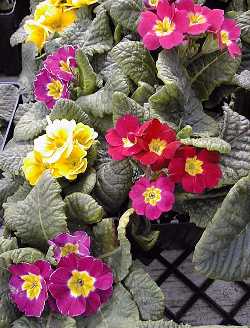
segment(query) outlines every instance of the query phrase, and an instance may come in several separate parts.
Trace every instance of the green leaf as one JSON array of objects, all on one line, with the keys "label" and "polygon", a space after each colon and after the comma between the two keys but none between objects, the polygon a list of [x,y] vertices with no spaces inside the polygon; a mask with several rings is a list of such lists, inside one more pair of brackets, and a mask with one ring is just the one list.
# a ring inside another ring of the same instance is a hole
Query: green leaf
[{"label": "green leaf", "polygon": [[97,85],[97,77],[92,67],[89,62],[88,57],[80,50],[78,50],[76,56],[77,63],[79,72],[80,86],[81,89],[83,93],[83,95],[87,95],[91,94],[96,91]]},{"label": "green leaf", "polygon": [[18,240],[14,237],[12,238],[8,238],[0,237],[0,254],[8,251],[11,250],[18,248],[17,241]]},{"label": "green leaf", "polygon": [[144,270],[140,268],[133,268],[131,272],[124,282],[125,286],[129,291],[132,295],[134,300],[138,307],[142,320],[159,320],[164,317],[165,303],[165,299],[164,295],[161,290],[148,274]]},{"label": "green leaf", "polygon": [[12,325],[12,328],[77,328],[76,322],[73,318],[67,317],[63,317],[59,315],[54,313],[50,313],[49,315],[44,316],[40,318],[34,318],[22,317],[14,322]]},{"label": "green leaf", "polygon": [[97,257],[101,257],[107,253],[110,253],[114,251],[119,245],[117,237],[117,233],[116,226],[114,220],[110,218],[105,218],[107,219],[104,219],[93,227],[93,235],[94,237],[92,241],[94,245],[93,247],[95,254]]},{"label": "green leaf", "polygon": [[10,203],[16,203],[17,201],[21,201],[25,199],[31,191],[32,187],[29,183],[25,181],[24,183],[19,186],[15,193],[14,193],[10,196],[7,198],[7,202],[4,205],[5,209]]},{"label": "green leaf", "polygon": [[131,98],[136,102],[141,105],[143,106],[144,104],[148,102],[148,100],[155,92],[155,88],[150,85],[150,84],[143,82],[138,82],[138,87],[133,94]]},{"label": "green leaf", "polygon": [[250,70],[243,70],[240,74],[236,74],[233,79],[232,83],[235,84],[240,87],[249,91],[250,91]]},{"label": "green leaf", "polygon": [[188,70],[192,81],[192,85],[198,97],[203,101],[208,100],[211,94],[215,88],[223,84],[223,83],[230,82],[237,71],[239,67],[240,62],[240,58],[233,58],[229,55],[227,51],[222,52],[218,51],[210,54],[204,55],[195,60],[189,65]]},{"label": "green leaf", "polygon": [[5,210],[5,224],[10,230],[14,231],[16,236],[21,239],[23,243],[43,249],[47,247],[47,241],[59,233],[67,231],[66,218],[64,211],[64,203],[60,195],[61,189],[57,181],[53,179],[47,170],[40,179],[36,186],[32,190],[25,199],[25,200],[10,204]]},{"label": "green leaf", "polygon": [[191,126],[189,125],[187,125],[179,131],[176,136],[177,139],[179,140],[189,138],[192,136],[193,131]]},{"label": "green leaf", "polygon": [[250,231],[250,218],[249,214],[250,210],[250,204],[249,200],[250,190],[250,176],[240,179],[230,191],[215,215],[212,221],[208,226],[196,247],[194,255],[194,261],[196,269],[201,273],[213,279],[220,279],[228,281],[240,281],[250,276],[249,255]]},{"label": "green leaf", "polygon": [[29,151],[33,150],[33,146],[29,144],[25,144],[23,145],[17,145],[13,147],[9,148],[6,148],[4,151],[0,152],[0,169],[14,175],[20,175],[22,170],[21,169],[23,163],[23,159],[25,158]]},{"label": "green leaf", "polygon": [[0,84],[0,119],[9,122],[13,113],[13,111],[19,98],[19,90],[14,84],[10,83],[8,84]]},{"label": "green leaf", "polygon": [[231,151],[229,154],[221,156],[221,163],[224,168],[224,176],[225,174],[224,182],[228,181],[229,184],[233,184],[239,180],[240,178],[248,175],[250,171],[250,123],[248,119],[240,115],[232,110],[226,105],[224,107],[224,122],[222,128],[221,134],[221,138],[223,139],[231,145]]},{"label": "green leaf", "polygon": [[36,137],[40,135],[45,129],[47,125],[46,115],[48,115],[48,111],[46,106],[42,103],[41,102],[37,102],[32,105],[32,106],[21,118],[17,124],[14,130],[14,137],[16,141],[25,141],[32,140]]},{"label": "green leaf", "polygon": [[236,20],[238,24],[241,29],[241,39],[246,42],[249,43],[250,43],[250,10],[249,10],[245,12],[240,14],[237,18],[236,16]]},{"label": "green leaf", "polygon": [[139,18],[141,13],[143,10],[143,1],[141,0],[136,1],[132,0],[113,0],[111,5],[110,14],[113,19],[122,26],[131,31],[136,32]]},{"label": "green leaf", "polygon": [[68,217],[72,220],[77,220],[82,222],[86,224],[93,224],[98,222],[102,220],[104,213],[103,209],[90,195],[78,192],[75,192],[66,197],[64,201],[65,201],[65,208],[67,217]]},{"label": "green leaf", "polygon": [[160,235],[160,231],[147,231],[143,225],[143,228],[141,228],[139,224],[135,221],[133,222],[132,223],[131,234],[135,241],[143,250],[148,251],[152,249],[156,244],[158,240]]},{"label": "green leaf", "polygon": [[[128,321],[135,324],[139,319],[139,313],[136,304],[132,298],[129,292],[119,283],[114,289],[113,295],[111,299],[107,304],[102,307],[101,311],[95,315],[88,318],[80,319],[78,327],[93,328],[116,328],[120,327],[125,328],[125,327],[130,328],[129,326],[121,326],[120,323],[125,321],[126,322]],[[132,327],[135,328],[134,324]]]},{"label": "green leaf", "polygon": [[[172,321],[160,320],[158,321],[141,321],[139,322],[137,327],[135,328],[191,328],[191,326],[187,324],[178,324]],[[201,326],[204,328],[217,328],[221,327],[222,328],[224,326]],[[198,328],[197,326],[196,328]],[[231,328],[233,328],[232,326]]]},{"label": "green leaf", "polygon": [[231,145],[222,139],[215,137],[208,137],[206,138],[190,138],[182,139],[180,140],[182,144],[189,145],[199,148],[204,148],[210,151],[216,151],[221,153],[222,154],[229,154],[231,150]]},{"label": "green leaf", "polygon": [[119,66],[125,75],[126,75],[133,81],[137,84],[142,81],[152,85],[156,84],[156,79],[155,64],[153,59],[148,50],[144,48],[143,43],[136,41],[123,41],[118,44],[112,49],[111,54],[112,57]]},{"label": "green leaf", "polygon": [[128,209],[122,216],[119,221],[119,224],[117,230],[120,246],[112,252],[102,255],[102,259],[109,265],[110,265],[115,275],[115,281],[122,281],[129,273],[130,268],[132,264],[131,248],[130,243],[126,237],[126,229],[130,219],[130,216],[134,213],[134,209]]},{"label": "green leaf", "polygon": [[139,121],[143,122],[150,118],[149,117],[149,113],[140,105],[132,99],[128,97],[123,93],[119,92],[115,92],[113,95],[112,101],[113,109],[113,117],[114,125],[118,119],[126,114],[131,114],[136,116],[141,120]]},{"label": "green leaf", "polygon": [[195,223],[197,227],[205,228],[214,216],[217,210],[220,206],[226,195],[227,191],[223,191],[219,189],[220,190],[215,190],[202,194],[180,193],[176,193],[176,200],[174,210],[180,213],[188,213],[190,220],[190,222]]},{"label": "green leaf", "polygon": [[90,119],[89,118],[85,111],[73,101],[71,100],[61,99],[57,101],[55,106],[54,107],[52,112],[51,110],[50,118],[53,122],[56,119],[62,120],[60,119],[74,120],[78,123],[81,123],[80,122],[84,124],[91,125]]},{"label": "green leaf", "polygon": [[[13,263],[16,264],[25,262],[28,263],[33,263],[38,260],[43,259],[44,259],[44,254],[38,250],[33,248],[28,247],[26,248],[19,248],[7,251],[1,254],[0,255],[0,262],[6,261],[4,262],[8,263],[8,266]],[[6,266],[4,265],[0,267],[3,271]]]},{"label": "green leaf", "polygon": [[109,213],[113,213],[120,210],[120,207],[128,197],[128,193],[132,184],[132,168],[128,160],[120,161],[113,161],[109,160],[108,162],[102,164],[97,167],[97,181],[94,193],[99,201],[104,206],[105,210]]},{"label": "green leaf", "polygon": [[93,190],[97,180],[96,173],[95,169],[91,168],[85,172],[84,175],[80,176],[77,180],[77,182],[70,183],[67,187],[63,188],[63,190],[64,194],[68,195],[76,192],[80,192],[86,194],[90,194]]},{"label": "green leaf", "polygon": [[186,70],[183,65],[176,51],[168,51],[163,50],[159,55],[156,65],[158,72],[158,76],[165,84],[162,88],[149,98],[149,102],[151,106],[152,111],[159,115],[163,120],[175,123],[178,126],[182,121],[183,125],[187,124],[191,126],[196,133],[207,131],[208,135],[217,135],[219,130],[217,122],[203,111],[203,107],[201,102],[195,95],[191,87],[191,83]]},{"label": "green leaf", "polygon": [[7,176],[0,179],[0,208],[5,201],[6,203],[7,198],[15,192],[18,187],[20,183],[21,182],[10,177],[11,176]]}]

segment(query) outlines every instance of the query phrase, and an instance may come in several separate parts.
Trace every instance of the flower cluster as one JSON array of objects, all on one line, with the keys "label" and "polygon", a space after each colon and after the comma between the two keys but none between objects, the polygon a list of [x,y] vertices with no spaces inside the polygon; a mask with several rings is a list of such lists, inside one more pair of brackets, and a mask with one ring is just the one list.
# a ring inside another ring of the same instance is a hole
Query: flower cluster
[{"label": "flower cluster", "polygon": [[208,7],[197,4],[195,4],[193,0],[176,0],[175,2],[167,0],[145,0],[147,10],[142,13],[138,27],[138,32],[143,39],[145,47],[150,50],[154,50],[160,47],[167,49],[170,49],[174,47],[185,43],[188,37],[202,35],[205,33],[212,33],[217,40],[219,49],[223,49],[227,48],[231,56],[234,57],[241,54],[241,50],[237,43],[240,37],[240,29],[237,25],[235,20],[226,18],[224,16],[224,11],[217,9],[209,9]]},{"label": "flower cluster", "polygon": [[34,82],[34,91],[36,100],[40,101],[45,103],[50,110],[54,105],[58,99],[67,99],[70,97],[69,88],[69,84],[74,78],[74,71],[77,66],[76,57],[76,48],[72,46],[64,46],[56,51],[56,52],[48,56],[46,60],[44,61],[43,66],[39,73],[37,75]]},{"label": "flower cluster", "polygon": [[76,13],[76,9],[86,5],[96,4],[97,0],[47,0],[39,3],[36,8],[34,14],[34,19],[25,21],[24,28],[27,34],[26,42],[31,42],[35,44],[39,51],[41,51],[46,41],[51,34],[57,32],[59,33],[64,31],[64,29],[68,27],[75,21],[77,17]]},{"label": "flower cluster", "polygon": [[176,132],[166,124],[161,123],[158,119],[153,119],[148,121],[141,125],[136,117],[128,114],[117,120],[116,127],[109,130],[106,135],[106,139],[109,145],[108,151],[113,160],[122,160],[129,157],[139,162],[146,171],[150,170],[153,174],[153,180],[149,177],[143,177],[138,180],[132,188],[129,195],[132,201],[132,205],[138,215],[144,215],[149,219],[153,220],[159,218],[162,212],[167,212],[172,209],[175,201],[174,193],[175,183],[180,183],[186,192],[196,193],[200,193],[204,192],[206,188],[213,188],[217,185],[222,175],[219,163],[220,158],[218,152],[183,145],[180,141],[176,139]]},{"label": "flower cluster", "polygon": [[32,264],[26,263],[11,265],[9,269],[11,276],[9,283],[11,300],[17,305],[19,310],[28,316],[40,317],[45,307],[47,301],[52,310],[58,312],[63,315],[72,317],[82,315],[87,316],[96,313],[102,304],[106,303],[112,294],[113,275],[111,269],[99,259],[90,256],[90,238],[84,231],[77,231],[72,235],[65,233],[61,233],[48,243],[53,247],[54,256],[58,264],[54,271],[48,261],[40,260]]},{"label": "flower cluster", "polygon": [[23,161],[23,166],[22,168],[26,178],[31,185],[35,185],[45,170],[50,170],[53,177],[57,178],[64,177],[69,180],[73,180],[77,178],[77,175],[86,171],[87,165],[87,152],[94,143],[97,137],[97,133],[90,127],[81,123],[76,124],[75,120],[69,121],[65,119],[59,120],[54,120],[52,123],[48,118],[48,125],[46,129],[46,134],[43,135],[34,140],[34,150],[28,154],[26,158]]}]

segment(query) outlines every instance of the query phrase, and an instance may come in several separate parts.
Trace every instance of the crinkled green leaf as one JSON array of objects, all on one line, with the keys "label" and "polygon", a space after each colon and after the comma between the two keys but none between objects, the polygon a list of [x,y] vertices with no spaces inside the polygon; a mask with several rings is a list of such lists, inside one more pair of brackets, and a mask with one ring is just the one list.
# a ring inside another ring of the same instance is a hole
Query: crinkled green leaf
[{"label": "crinkled green leaf", "polygon": [[21,201],[25,199],[31,191],[32,187],[29,183],[25,181],[24,183],[19,186],[15,193],[14,193],[10,196],[7,199],[7,201],[4,206],[5,206],[5,208],[11,203],[16,203],[17,201]]},{"label": "crinkled green leaf", "polygon": [[141,228],[137,226],[136,221],[132,222],[131,234],[136,243],[144,250],[147,251],[151,250],[156,244],[158,240],[160,235],[160,231],[147,231],[144,226],[143,226],[142,230]]},{"label": "crinkled green leaf", "polygon": [[63,192],[67,195],[77,192],[80,192],[86,194],[90,194],[93,190],[96,183],[96,173],[95,169],[92,168],[87,171],[83,175],[78,178],[77,182],[70,183],[67,187],[63,188]]},{"label": "crinkled green leaf", "polygon": [[86,194],[79,192],[75,192],[66,197],[64,201],[65,201],[65,205],[66,215],[72,220],[78,220],[86,224],[93,224],[98,222],[102,220],[104,213],[103,208],[96,202],[94,198],[87,194]]},{"label": "crinkled green leaf", "polygon": [[[26,248],[19,248],[10,250],[0,254],[0,262],[4,262],[8,264],[9,265],[12,263],[16,264],[25,262],[29,263],[33,263],[38,260],[43,259],[44,259],[44,254],[38,250],[33,248],[28,247]],[[7,265],[3,265],[0,269],[5,269],[3,268]]]},{"label": "crinkled green leaf", "polygon": [[233,83],[240,87],[249,91],[250,89],[250,70],[243,70],[240,74],[236,74],[233,79],[232,83]]},{"label": "crinkled green leaf", "polygon": [[32,106],[21,118],[15,127],[14,132],[14,137],[16,141],[23,141],[32,140],[36,137],[40,135],[45,129],[47,125],[46,115],[48,115],[48,111],[46,106],[43,103],[37,102],[32,105]]},{"label": "crinkled green leaf", "polygon": [[22,96],[23,100],[26,102],[33,101],[34,99],[33,83],[35,78],[36,73],[38,69],[36,61],[37,50],[36,46],[32,43],[28,42],[30,43],[26,43],[22,44],[22,70],[19,76],[18,81],[20,85],[21,89],[20,89]]},{"label": "crinkled green leaf", "polygon": [[111,128],[113,128],[113,115],[111,114],[105,115],[101,118],[102,117],[95,117],[90,114],[89,115],[91,119],[92,125],[92,126],[97,132],[102,134],[106,134],[107,130]]},{"label": "crinkled green leaf", "polygon": [[77,327],[76,322],[73,318],[67,317],[63,317],[59,315],[54,313],[50,313],[49,315],[44,316],[40,318],[34,318],[22,317],[14,322],[12,325],[12,328],[75,328]]},{"label": "crinkled green leaf", "polygon": [[142,123],[148,119],[149,119],[149,114],[144,107],[143,107],[132,99],[128,97],[123,93],[119,92],[115,92],[113,95],[112,101],[113,109],[113,118],[114,124],[116,123],[117,119],[118,119],[126,114],[131,114],[138,117]]},{"label": "crinkled green leaf", "polygon": [[150,85],[150,84],[143,82],[138,82],[138,87],[133,94],[131,98],[136,102],[141,105],[143,106],[144,104],[148,102],[148,100],[155,92],[155,88]]},{"label": "crinkled green leaf", "polygon": [[14,84],[10,83],[8,84],[0,84],[0,119],[2,119],[6,121],[10,121],[12,115],[19,97],[19,90]]},{"label": "crinkled green leaf", "polygon": [[97,182],[95,187],[94,192],[97,198],[100,202],[105,208],[108,213],[112,213],[120,210],[120,207],[128,197],[128,193],[132,184],[132,168],[128,160],[120,161],[111,161],[111,160],[98,166],[97,171]]},{"label": "crinkled green leaf", "polygon": [[191,87],[191,83],[187,73],[176,51],[170,51],[166,52],[165,50],[160,53],[156,64],[158,72],[158,77],[166,84],[158,91],[154,95],[150,97],[149,102],[153,112],[159,115],[163,120],[173,122],[178,126],[180,122],[192,126],[194,132],[202,132],[206,131],[210,135],[218,135],[218,125],[213,118],[204,113],[202,104],[195,94]]},{"label": "crinkled green leaf", "polygon": [[236,16],[236,20],[238,24],[241,29],[241,39],[246,42],[249,43],[250,43],[250,10],[249,10],[245,12],[240,14],[237,18]]},{"label": "crinkled green leaf", "polygon": [[112,218],[107,218],[105,219],[104,219],[93,227],[93,235],[94,237],[92,241],[94,245],[93,247],[95,254],[97,257],[101,257],[101,256],[114,251],[119,245],[117,237],[117,233],[116,226]]},{"label": "crinkled green leaf", "polygon": [[9,204],[5,210],[5,225],[11,230],[15,232],[15,235],[21,239],[23,243],[27,243],[28,245],[43,249],[47,247],[47,241],[59,233],[67,231],[66,218],[64,211],[64,203],[60,195],[61,189],[57,181],[51,177],[49,171],[46,171],[32,190],[24,200]]},{"label": "crinkled green leaf", "polygon": [[237,71],[239,67],[240,62],[240,58],[233,58],[229,55],[227,51],[222,52],[218,51],[210,54],[204,55],[195,60],[189,65],[188,69],[191,79],[193,87],[198,97],[203,101],[207,100],[215,88],[226,82],[230,82]]},{"label": "crinkled green leaf", "polygon": [[1,207],[3,203],[7,200],[7,198],[15,192],[18,187],[20,183],[20,181],[14,179],[9,176],[7,176],[0,179],[0,207]]},{"label": "crinkled green leaf", "polygon": [[0,254],[14,249],[18,248],[17,241],[18,240],[14,237],[8,238],[0,237]]},{"label": "crinkled green leaf", "polygon": [[217,151],[221,153],[222,154],[229,154],[231,150],[231,145],[222,139],[215,137],[208,137],[206,138],[189,138],[181,139],[181,143],[186,145],[190,145],[199,148],[204,148],[210,151]]},{"label": "crinkled green leaf", "polygon": [[187,125],[179,131],[176,136],[176,138],[180,140],[183,139],[190,138],[192,135],[193,131],[191,126],[189,125]]},{"label": "crinkled green leaf", "polygon": [[33,148],[33,146],[29,144],[25,144],[23,145],[18,145],[14,147],[8,148],[10,149],[6,148],[5,150],[0,152],[0,169],[14,175],[18,175],[21,173],[21,169],[23,162],[23,160],[26,156]]},{"label": "crinkled green leaf", "polygon": [[132,257],[130,252],[131,248],[130,243],[126,237],[126,229],[130,219],[130,216],[134,213],[134,209],[128,209],[122,216],[119,221],[119,224],[117,229],[118,237],[119,242],[120,246],[112,252],[107,253],[102,255],[102,259],[111,267],[114,273],[115,277],[115,281],[122,281],[129,273],[130,268],[132,264]]},{"label": "crinkled green leaf", "polygon": [[76,57],[79,73],[80,87],[83,94],[83,95],[87,95],[91,94],[96,90],[97,86],[97,76],[89,62],[88,57],[79,49],[77,52]]},{"label": "crinkled green leaf", "polygon": [[135,267],[129,275],[125,280],[124,283],[126,287],[132,295],[134,300],[138,307],[142,320],[159,320],[164,317],[165,303],[165,299],[164,295],[161,290],[148,274],[144,270],[140,268]]},{"label": "crinkled green leaf", "polygon": [[140,15],[143,10],[143,1],[141,0],[136,1],[132,0],[112,0],[111,5],[110,13],[112,18],[118,23],[125,28],[134,32],[136,31],[138,22]]},{"label": "crinkled green leaf", "polygon": [[196,269],[201,273],[211,278],[220,279],[230,281],[237,281],[249,278],[250,274],[249,256],[250,248],[250,204],[249,200],[250,190],[250,176],[243,178],[237,182],[227,195],[211,222],[208,226],[196,247],[194,255],[194,261]]},{"label": "crinkled green leaf", "polygon": [[142,81],[152,85],[156,82],[156,78],[155,65],[154,61],[148,50],[144,48],[143,43],[136,41],[123,41],[118,44],[112,49],[111,54],[112,57],[119,66],[124,73],[126,75],[133,81],[137,84]]},{"label": "crinkled green leaf", "polygon": [[50,117],[50,118],[53,122],[56,119],[62,120],[61,119],[73,120],[73,119],[78,123],[82,122],[81,123],[89,125],[91,124],[90,120],[87,114],[84,110],[84,109],[77,105],[74,101],[70,100],[60,99],[60,101],[59,99],[51,112]]},{"label": "crinkled green leaf", "polygon": [[[113,295],[111,299],[107,304],[102,307],[101,312],[100,311],[95,315],[85,319],[80,319],[78,323],[78,327],[91,328],[126,328],[124,327],[130,328],[130,326],[121,326],[120,323],[129,321],[131,324],[139,321],[139,313],[136,304],[132,298],[129,292],[119,283],[114,289]],[[132,328],[136,327],[133,325]]]},{"label": "crinkled green leaf", "polygon": [[[136,328],[191,328],[191,326],[187,324],[178,324],[172,321],[160,320],[158,321],[140,321],[137,326]],[[201,326],[204,328],[209,328],[209,326]],[[210,328],[216,328],[216,327],[217,326],[210,326]],[[217,328],[220,328],[219,327],[218,325]],[[220,326],[221,328],[223,327],[221,326]],[[196,328],[198,328],[197,326]],[[231,328],[233,328],[232,326]]]},{"label": "crinkled green leaf", "polygon": [[176,200],[174,209],[180,213],[188,213],[190,220],[190,222],[195,223],[197,227],[205,228],[214,216],[217,210],[221,205],[226,195],[227,191],[223,191],[219,189],[219,190],[210,191],[206,193],[202,194],[180,193],[176,193]]},{"label": "crinkled green leaf", "polygon": [[226,105],[224,107],[224,122],[222,127],[221,138],[223,139],[231,145],[231,151],[229,154],[221,156],[221,163],[224,168],[224,180],[231,184],[237,182],[240,178],[248,175],[250,171],[250,123],[248,119],[240,115],[232,110]]}]

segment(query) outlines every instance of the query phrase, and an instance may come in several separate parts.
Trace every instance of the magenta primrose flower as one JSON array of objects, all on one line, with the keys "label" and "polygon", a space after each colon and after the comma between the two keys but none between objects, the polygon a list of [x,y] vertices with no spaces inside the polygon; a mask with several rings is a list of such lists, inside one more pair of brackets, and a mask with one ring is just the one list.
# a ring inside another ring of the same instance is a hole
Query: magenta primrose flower
[{"label": "magenta primrose flower", "polygon": [[65,46],[61,48],[56,52],[48,56],[44,63],[44,67],[53,75],[57,77],[59,79],[66,81],[70,81],[72,80],[74,76],[73,74],[74,70],[77,66],[76,58],[76,47],[70,46]]},{"label": "magenta primrose flower", "polygon": [[85,316],[96,313],[103,303],[107,302],[112,293],[113,275],[110,268],[100,260],[90,256],[82,257],[75,254],[71,254],[66,257],[63,257],[59,263],[58,268],[51,274],[49,285],[49,291],[55,299],[59,311],[62,315],[74,317],[74,316],[85,315]]},{"label": "magenta primrose flower", "polygon": [[47,261],[39,260],[33,264],[23,263],[11,265],[9,269],[11,276],[9,283],[10,291],[10,296],[13,302],[17,305],[18,309],[22,312],[27,316],[40,317],[45,305],[45,303],[48,298],[47,282],[52,272],[51,266]]},{"label": "magenta primrose flower", "polygon": [[49,73],[46,69],[42,69],[38,75],[37,73],[37,75],[34,82],[34,91],[36,100],[39,101],[44,102],[47,106],[47,107],[51,109],[54,105],[58,99],[69,99],[69,96],[68,83],[64,81],[59,79],[55,76]]},{"label": "magenta primrose flower", "polygon": [[186,33],[188,29],[189,24],[186,11],[180,10],[175,10],[175,4],[170,4],[165,0],[160,0],[157,6],[156,13],[150,11],[146,11],[142,13],[137,30],[140,35],[143,39],[144,44],[146,48],[150,50],[154,50],[160,47],[167,49],[170,49],[174,47],[183,43],[184,39],[184,33]]},{"label": "magenta primrose flower", "polygon": [[235,20],[225,18],[220,30],[217,34],[218,40],[219,45],[221,49],[223,49],[227,48],[229,53],[232,57],[235,57],[241,55],[241,50],[237,42],[239,40],[241,32],[240,28],[237,24]]},{"label": "magenta primrose flower", "polygon": [[197,5],[199,4],[194,4],[193,0],[180,0],[176,2],[176,8],[179,10],[183,10],[187,12],[187,16],[189,21],[189,25],[187,33],[191,35],[198,35],[203,33],[207,31],[217,31],[223,23],[224,17],[224,11],[217,9],[212,10],[205,6]]},{"label": "magenta primrose flower", "polygon": [[72,253],[77,254],[83,256],[87,256],[91,253],[89,252],[90,244],[90,238],[85,231],[77,231],[71,235],[68,233],[62,233],[58,235],[52,240],[48,241],[49,245],[53,246],[54,256],[58,263],[61,259],[61,258],[66,256]]},{"label": "magenta primrose flower", "polygon": [[157,180],[151,181],[145,177],[142,177],[135,183],[130,192],[129,196],[132,201],[132,206],[135,210],[138,215],[144,215],[150,220],[155,220],[159,218],[163,212],[167,212],[171,210],[175,201],[174,192],[174,183],[170,181],[168,177],[159,177]]}]

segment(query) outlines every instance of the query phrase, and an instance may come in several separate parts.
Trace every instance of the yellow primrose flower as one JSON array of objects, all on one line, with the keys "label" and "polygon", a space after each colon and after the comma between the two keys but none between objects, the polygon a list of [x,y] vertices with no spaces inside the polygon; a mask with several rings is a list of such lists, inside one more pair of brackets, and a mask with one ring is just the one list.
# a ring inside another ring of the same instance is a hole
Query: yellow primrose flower
[{"label": "yellow primrose flower", "polygon": [[75,119],[70,121],[63,119],[61,120],[56,120],[52,122],[50,120],[46,130],[46,134],[39,137],[34,141],[34,150],[40,152],[43,158],[44,162],[51,164],[56,162],[63,157],[69,157],[73,149],[73,133],[75,129],[76,125]]},{"label": "yellow primrose flower", "polygon": [[72,7],[76,8],[80,8],[80,7],[88,5],[93,5],[91,4],[97,3],[97,0],[67,0],[67,4]]},{"label": "yellow primrose flower", "polygon": [[27,34],[26,42],[31,42],[35,44],[39,51],[43,48],[46,41],[48,37],[48,30],[43,26],[33,20],[29,20],[25,22],[24,27],[25,31]]},{"label": "yellow primrose flower", "polygon": [[65,10],[65,9],[61,7],[57,7],[45,1],[39,4],[36,8],[34,15],[34,19],[41,24],[48,28],[49,31],[53,33],[54,32],[62,32],[73,23],[76,19],[77,18],[75,10]]},{"label": "yellow primrose flower", "polygon": [[43,173],[48,167],[43,163],[42,157],[38,152],[34,151],[27,153],[27,155],[25,159],[24,157],[22,169],[25,175],[26,180],[28,180],[30,184],[34,186],[38,181],[40,177]]},{"label": "yellow primrose flower", "polygon": [[88,126],[89,125],[85,125],[82,123],[78,123],[74,131],[74,141],[78,143],[84,150],[88,150],[93,144],[98,135],[94,130],[94,129]]},{"label": "yellow primrose flower", "polygon": [[83,173],[86,171],[87,165],[87,160],[85,157],[87,154],[86,150],[85,152],[80,146],[75,145],[72,152],[68,158],[63,157],[57,162],[53,165],[52,171],[52,175],[56,177],[58,176],[62,176],[69,180],[72,180],[76,179],[78,174]]}]

